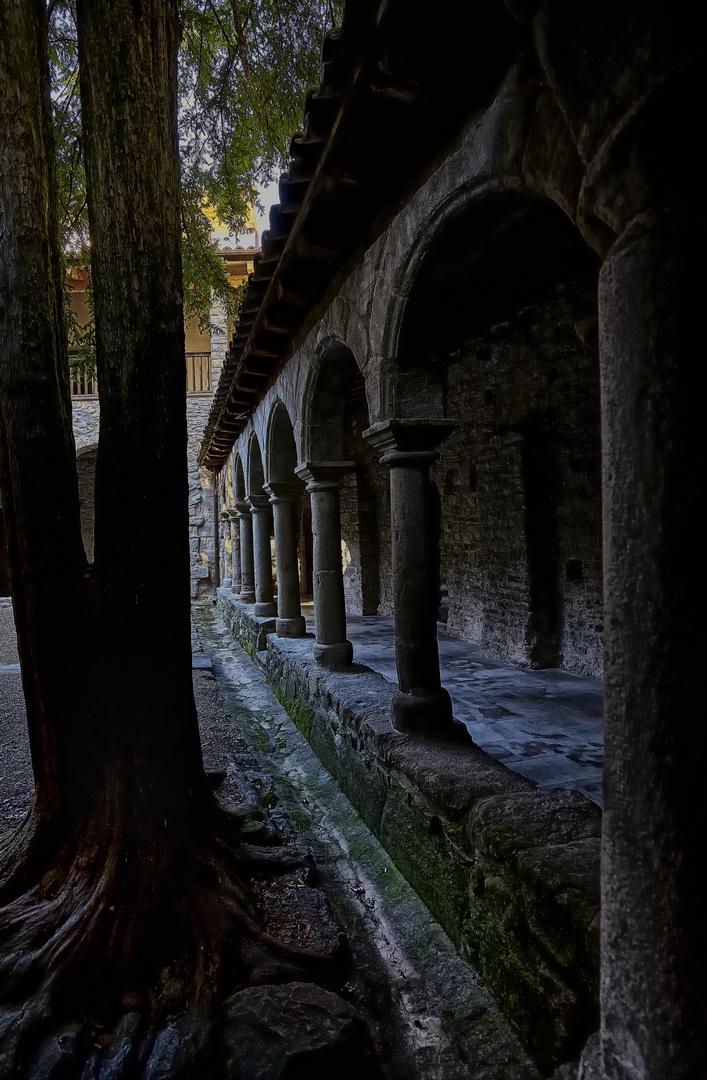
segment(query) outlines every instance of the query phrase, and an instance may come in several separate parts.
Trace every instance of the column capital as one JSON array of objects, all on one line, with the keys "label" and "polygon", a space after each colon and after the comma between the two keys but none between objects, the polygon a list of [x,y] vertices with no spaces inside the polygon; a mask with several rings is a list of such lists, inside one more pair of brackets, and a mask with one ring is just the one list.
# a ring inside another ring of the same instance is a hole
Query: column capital
[{"label": "column capital", "polygon": [[249,502],[244,499],[237,499],[235,504],[237,512],[238,518],[249,517],[251,513],[251,507]]},{"label": "column capital", "polygon": [[304,481],[308,492],[330,488],[338,488],[344,475],[355,471],[355,461],[309,461],[299,465],[294,472]]},{"label": "column capital", "polygon": [[437,448],[457,424],[455,419],[440,417],[438,418],[405,418],[391,419],[374,424],[362,433],[363,437],[380,452],[380,464],[406,466],[425,465],[434,462],[438,457]]},{"label": "column capital", "polygon": [[255,494],[248,496],[248,501],[253,513],[263,512],[270,509],[270,501],[267,494]]},{"label": "column capital", "polygon": [[270,496],[269,500],[272,505],[278,502],[293,502],[297,495],[303,491],[303,485],[301,481],[294,479],[285,481],[274,481],[264,484],[264,490]]},{"label": "column capital", "polygon": [[236,510],[232,507],[228,507],[221,511],[221,520],[225,522],[229,523],[234,520],[238,516]]}]

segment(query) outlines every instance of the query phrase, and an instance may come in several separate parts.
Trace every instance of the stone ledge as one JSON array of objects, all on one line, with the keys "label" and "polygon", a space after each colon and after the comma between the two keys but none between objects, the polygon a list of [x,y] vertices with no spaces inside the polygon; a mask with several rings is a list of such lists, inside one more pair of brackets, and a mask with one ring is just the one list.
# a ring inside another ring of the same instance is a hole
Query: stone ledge
[{"label": "stone ledge", "polygon": [[230,592],[219,591],[219,607],[234,636],[263,667],[278,698],[362,818],[462,952],[471,959],[540,1066],[549,1073],[560,1063],[575,1060],[598,1021],[600,809],[580,794],[565,790],[537,791],[531,783],[475,747],[402,735],[390,726],[390,703],[396,687],[360,663],[347,672],[327,672],[316,665],[312,652],[313,638],[276,638],[273,620],[259,619]]}]

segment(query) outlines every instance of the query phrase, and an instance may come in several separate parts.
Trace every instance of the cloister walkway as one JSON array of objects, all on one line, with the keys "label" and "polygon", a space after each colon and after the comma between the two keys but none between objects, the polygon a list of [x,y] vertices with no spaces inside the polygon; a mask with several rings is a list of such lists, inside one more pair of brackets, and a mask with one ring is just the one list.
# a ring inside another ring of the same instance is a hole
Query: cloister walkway
[{"label": "cloister walkway", "polygon": [[[602,681],[557,669],[523,670],[485,657],[477,644],[450,636],[439,624],[438,637],[442,682],[452,697],[455,717],[465,723],[476,743],[490,755],[542,788],[559,787],[576,789],[601,806],[603,743],[602,704]],[[393,618],[347,614],[347,635],[354,647],[355,659],[383,675],[389,681],[397,684]],[[314,629],[313,603],[305,601],[301,607],[311,633]]]}]

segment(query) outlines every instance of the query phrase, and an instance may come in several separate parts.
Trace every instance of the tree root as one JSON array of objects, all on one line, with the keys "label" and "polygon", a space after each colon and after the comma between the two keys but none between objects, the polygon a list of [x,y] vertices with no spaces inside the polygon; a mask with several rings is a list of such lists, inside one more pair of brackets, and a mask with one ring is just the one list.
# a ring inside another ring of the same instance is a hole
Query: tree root
[{"label": "tree root", "polygon": [[214,1076],[220,1047],[221,1005],[227,997],[247,987],[306,981],[334,985],[342,975],[340,942],[315,948],[290,933],[290,924],[259,911],[250,879],[255,871],[271,881],[278,876],[293,895],[311,866],[290,852],[247,847],[239,843],[239,822],[215,804],[199,821],[159,829],[91,821],[67,829],[66,822],[39,829],[31,816],[4,846],[5,870],[0,876],[0,1004],[0,1076],[25,1080],[54,1077],[64,1080],[151,1080]]}]

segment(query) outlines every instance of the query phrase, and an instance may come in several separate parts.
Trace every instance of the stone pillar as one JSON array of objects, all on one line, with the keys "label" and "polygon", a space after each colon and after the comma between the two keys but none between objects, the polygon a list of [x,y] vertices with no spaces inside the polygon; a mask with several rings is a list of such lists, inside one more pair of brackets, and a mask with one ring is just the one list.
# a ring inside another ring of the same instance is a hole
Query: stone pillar
[{"label": "stone pillar", "polygon": [[439,562],[439,513],[429,475],[430,466],[437,458],[436,448],[454,426],[454,421],[410,418],[383,422],[374,425],[363,434],[381,453],[381,463],[390,469],[392,559],[397,668],[399,688],[392,701],[392,724],[398,730],[411,733],[465,737],[466,729],[453,721],[451,698],[441,685],[436,626],[440,597]]},{"label": "stone pillar", "polygon": [[707,801],[704,797],[707,725],[698,719],[704,695],[705,594],[703,500],[705,453],[703,377],[705,268],[705,226],[695,213],[673,221],[670,214],[637,217],[613,245],[600,271],[599,320],[602,420],[604,547],[605,705],[604,797],[602,867],[601,1030],[595,1061],[583,1060],[581,1076],[614,1080],[679,1080],[707,1076],[707,945],[704,874]]},{"label": "stone pillar", "polygon": [[294,470],[306,483],[311,500],[313,543],[313,583],[316,641],[313,652],[316,660],[321,666],[333,670],[345,668],[351,664],[353,657],[353,647],[346,637],[346,624],[341,545],[339,490],[341,477],[354,469],[354,463],[349,461],[332,462],[307,462]]},{"label": "stone pillar", "polygon": [[254,561],[251,505],[246,500],[237,500],[236,505],[240,527],[241,579],[240,600],[245,604],[253,604],[255,600],[254,579]]},{"label": "stone pillar", "polygon": [[223,588],[230,589],[232,585],[232,557],[229,559],[226,544],[226,538],[231,538],[231,508],[226,508],[221,511],[220,517],[223,540],[222,582],[221,583]]},{"label": "stone pillar", "polygon": [[268,495],[250,495],[248,499],[252,509],[254,566],[255,578],[255,615],[261,617],[271,617],[277,615],[277,606],[274,601],[270,537],[271,533],[271,512]]},{"label": "stone pillar", "polygon": [[239,594],[241,586],[241,562],[240,529],[239,516],[238,512],[235,508],[230,510],[229,517],[231,544],[231,589],[234,594]]},{"label": "stone pillar", "polygon": [[306,624],[301,612],[297,555],[295,511],[294,503],[298,493],[301,489],[301,483],[272,481],[264,486],[270,497],[270,502],[273,508],[276,560],[278,607],[278,616],[276,622],[276,634],[281,637],[300,637],[306,633]]}]

